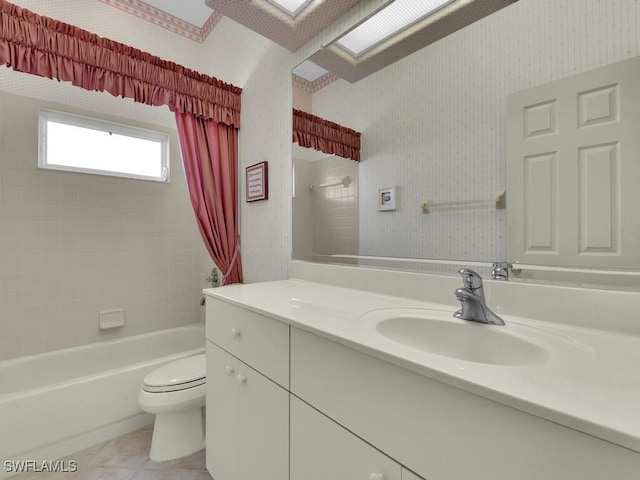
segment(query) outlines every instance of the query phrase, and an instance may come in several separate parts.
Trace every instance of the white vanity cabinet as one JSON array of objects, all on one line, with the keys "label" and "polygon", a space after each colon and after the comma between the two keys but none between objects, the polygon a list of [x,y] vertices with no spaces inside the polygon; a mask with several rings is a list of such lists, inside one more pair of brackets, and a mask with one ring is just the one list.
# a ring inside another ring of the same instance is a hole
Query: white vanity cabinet
[{"label": "white vanity cabinet", "polygon": [[616,472],[616,478],[625,479],[637,478],[640,471],[640,455],[630,450],[446,384],[300,329],[291,328],[291,393],[398,462],[429,480],[468,480],[474,478],[497,480],[536,480],[543,479],[584,480],[601,480]]},{"label": "white vanity cabinet", "polygon": [[401,466],[304,402],[292,395],[291,400],[291,461],[290,480],[360,479],[365,480],[403,480]]},{"label": "white vanity cabinet", "polygon": [[246,310],[208,298],[207,303],[207,400],[206,430],[207,442],[206,461],[207,469],[216,480],[252,480],[258,478],[269,480],[287,480],[289,468],[289,394],[287,389],[289,373],[289,326]]},{"label": "white vanity cabinet", "polygon": [[[457,377],[406,359],[355,336],[360,327],[352,317],[333,319],[330,311],[313,316],[313,308],[301,315],[300,302],[293,304],[291,292],[307,288],[297,284],[284,284],[267,289],[238,287],[207,297],[207,468],[215,480],[320,480],[329,479],[396,480],[466,480],[478,478],[496,480],[569,480],[636,479],[640,470],[640,453],[612,441],[605,431],[585,434],[573,417],[536,403],[526,404],[526,398],[499,394],[498,390],[483,390],[481,384],[469,384]],[[316,299],[318,284],[310,285],[310,298]],[[493,366],[498,369],[527,367]]]}]

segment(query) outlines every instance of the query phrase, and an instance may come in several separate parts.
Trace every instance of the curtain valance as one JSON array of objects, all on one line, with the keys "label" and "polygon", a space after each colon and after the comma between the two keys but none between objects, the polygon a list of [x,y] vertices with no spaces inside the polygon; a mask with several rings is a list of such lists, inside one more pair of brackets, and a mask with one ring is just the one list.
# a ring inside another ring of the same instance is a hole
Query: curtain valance
[{"label": "curtain valance", "polygon": [[167,105],[171,111],[189,114],[239,128],[242,89],[131,47],[99,36],[71,25],[46,17],[38,15],[4,0],[0,0],[0,63],[19,71],[69,82],[88,90],[105,91],[115,96],[132,98],[137,102],[153,105]]},{"label": "curtain valance", "polygon": [[300,146],[315,149],[330,154],[334,154],[342,157],[360,161],[360,141],[361,133],[351,129],[299,110],[293,108],[293,142],[297,142]]}]

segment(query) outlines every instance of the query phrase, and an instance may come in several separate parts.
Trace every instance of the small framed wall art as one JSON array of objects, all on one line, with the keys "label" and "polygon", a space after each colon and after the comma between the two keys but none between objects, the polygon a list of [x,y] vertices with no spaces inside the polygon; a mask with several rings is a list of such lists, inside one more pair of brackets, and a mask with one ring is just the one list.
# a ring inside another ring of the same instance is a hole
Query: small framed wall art
[{"label": "small framed wall art", "polygon": [[250,202],[268,199],[268,163],[265,161],[246,168],[246,201]]},{"label": "small framed wall art", "polygon": [[396,206],[395,187],[390,187],[386,188],[378,189],[378,211],[387,211],[396,210]]}]

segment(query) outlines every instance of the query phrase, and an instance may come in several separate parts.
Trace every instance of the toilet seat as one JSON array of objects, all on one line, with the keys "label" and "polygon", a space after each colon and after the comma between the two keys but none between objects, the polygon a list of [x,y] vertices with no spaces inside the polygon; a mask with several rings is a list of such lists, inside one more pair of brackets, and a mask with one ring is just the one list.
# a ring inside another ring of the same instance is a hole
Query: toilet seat
[{"label": "toilet seat", "polygon": [[180,391],[196,387],[205,384],[206,379],[202,378],[191,382],[182,383],[173,385],[153,386],[144,384],[143,390],[150,393],[164,393],[171,392]]},{"label": "toilet seat", "polygon": [[144,381],[143,390],[150,393],[160,393],[181,391],[200,386],[206,384],[206,366],[205,353],[181,359],[170,363],[153,371],[144,377]]}]

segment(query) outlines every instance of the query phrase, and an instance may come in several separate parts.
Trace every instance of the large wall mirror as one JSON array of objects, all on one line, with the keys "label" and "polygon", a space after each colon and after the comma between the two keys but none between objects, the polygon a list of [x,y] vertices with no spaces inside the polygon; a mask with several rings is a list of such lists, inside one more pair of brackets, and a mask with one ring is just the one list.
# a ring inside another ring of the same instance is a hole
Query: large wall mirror
[{"label": "large wall mirror", "polygon": [[[294,107],[362,132],[361,161],[341,160],[317,152],[309,153],[294,144],[293,154],[296,185],[294,203],[294,259],[321,261],[338,256],[358,264],[369,264],[363,258],[390,258],[385,266],[454,274],[459,264],[476,266],[486,274],[492,261],[518,261],[509,257],[507,217],[509,197],[506,180],[507,95],[639,55],[634,29],[626,29],[606,18],[625,18],[624,8],[634,12],[633,0],[604,5],[596,0],[569,0],[561,2],[519,1],[504,5],[475,22],[357,80],[348,81],[330,72],[318,72],[318,80],[296,86],[294,75]],[[509,279],[534,279],[575,284],[593,284],[638,289],[638,275],[615,266],[621,275],[599,275],[568,267],[559,273],[545,268],[525,270]],[[395,209],[380,209],[380,192],[393,188]],[[321,65],[333,42],[308,59]],[[504,205],[497,198],[506,189],[506,209],[495,207]],[[338,182],[346,176],[352,180],[346,187]],[[325,188],[310,188],[319,184],[336,184]]]}]

